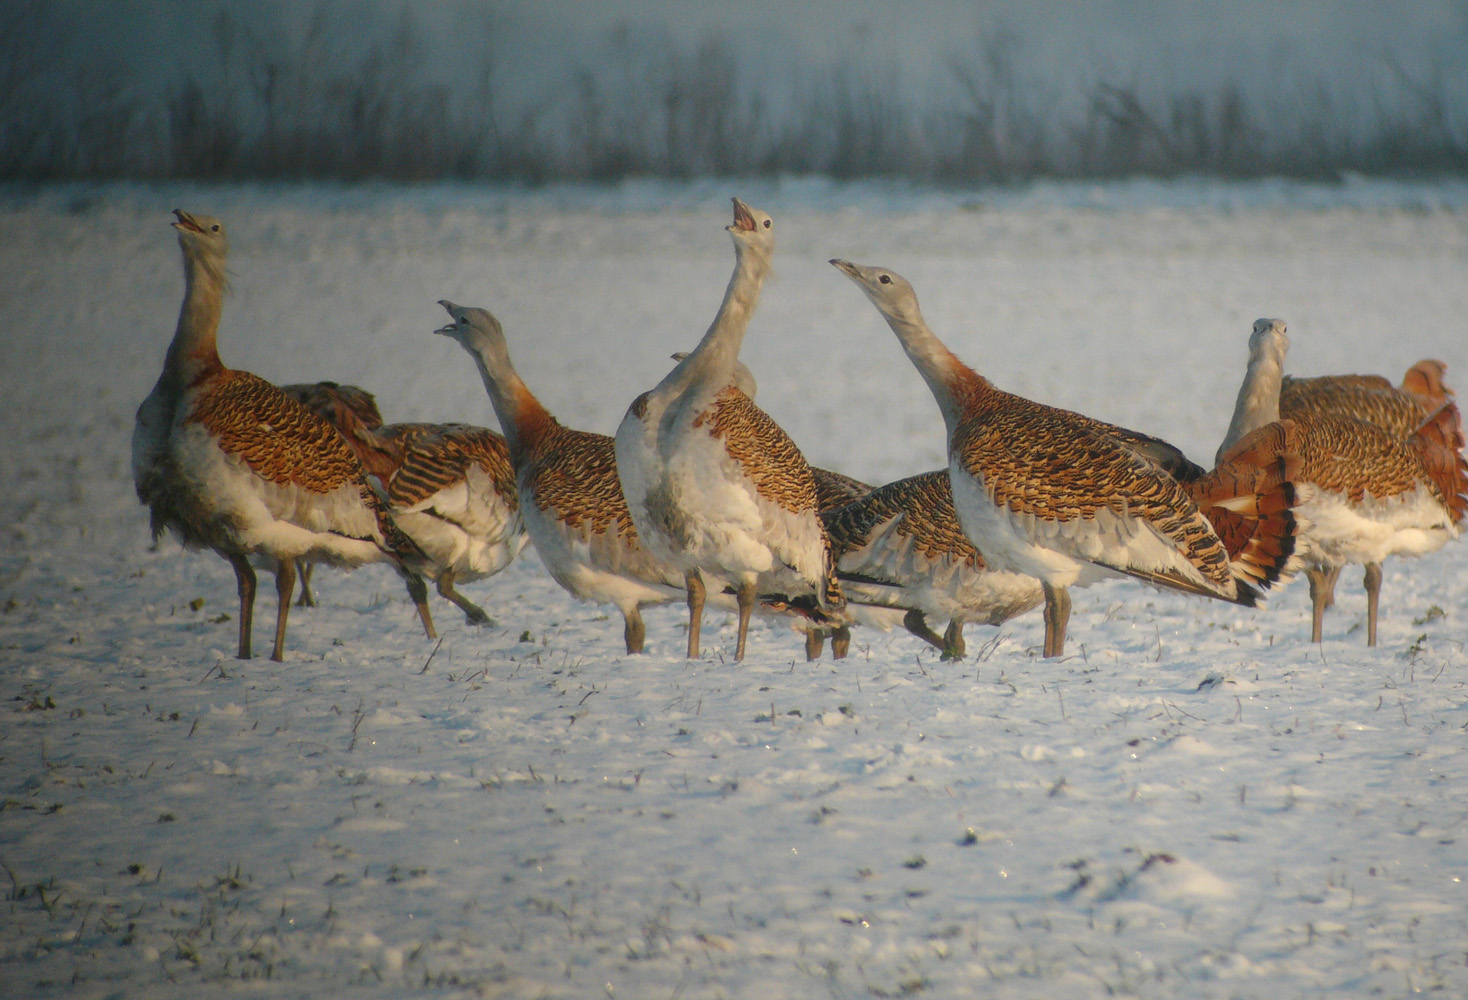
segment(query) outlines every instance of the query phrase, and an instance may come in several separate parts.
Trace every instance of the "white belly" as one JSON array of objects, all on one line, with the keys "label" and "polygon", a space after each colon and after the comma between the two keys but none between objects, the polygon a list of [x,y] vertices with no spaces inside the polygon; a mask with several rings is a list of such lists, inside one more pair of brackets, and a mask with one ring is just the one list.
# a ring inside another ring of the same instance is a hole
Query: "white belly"
[{"label": "white belly", "polygon": [[1030,576],[1055,586],[1086,586],[1115,573],[1071,554],[1058,544],[1064,537],[1064,527],[1013,514],[995,505],[979,479],[955,464],[950,466],[951,485],[959,521],[967,537],[981,552],[992,569]]},{"label": "white belly", "polygon": [[1453,525],[1447,512],[1427,488],[1420,487],[1411,493],[1394,498],[1378,499],[1367,498],[1356,504],[1349,503],[1343,495],[1317,490],[1315,497],[1300,506],[1300,512],[1312,525],[1305,536],[1306,562],[1325,567],[1381,561],[1390,556],[1418,556],[1434,551],[1458,535],[1459,529]]}]

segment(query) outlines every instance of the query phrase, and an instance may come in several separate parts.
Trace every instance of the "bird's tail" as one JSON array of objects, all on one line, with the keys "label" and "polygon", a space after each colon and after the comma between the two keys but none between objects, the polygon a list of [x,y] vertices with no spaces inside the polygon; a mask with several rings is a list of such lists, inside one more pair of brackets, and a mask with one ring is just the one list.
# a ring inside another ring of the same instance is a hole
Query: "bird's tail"
[{"label": "bird's tail", "polygon": [[1400,389],[1416,397],[1430,409],[1434,409],[1456,398],[1454,392],[1444,384],[1444,377],[1447,367],[1444,362],[1434,359],[1425,359],[1416,363],[1404,374]]},{"label": "bird's tail", "polygon": [[1409,446],[1416,452],[1424,470],[1443,495],[1454,524],[1460,524],[1468,510],[1468,466],[1458,444],[1462,437],[1461,416],[1455,403],[1450,401],[1440,407],[1422,424],[1408,441]]},{"label": "bird's tail", "polygon": [[1313,487],[1298,481],[1303,466],[1296,445],[1296,424],[1288,419],[1268,424],[1243,437],[1223,456],[1215,468],[1185,487],[1211,524],[1228,552],[1232,574],[1241,591],[1257,593],[1289,579],[1297,567],[1297,536],[1308,527],[1295,509],[1313,495]]}]

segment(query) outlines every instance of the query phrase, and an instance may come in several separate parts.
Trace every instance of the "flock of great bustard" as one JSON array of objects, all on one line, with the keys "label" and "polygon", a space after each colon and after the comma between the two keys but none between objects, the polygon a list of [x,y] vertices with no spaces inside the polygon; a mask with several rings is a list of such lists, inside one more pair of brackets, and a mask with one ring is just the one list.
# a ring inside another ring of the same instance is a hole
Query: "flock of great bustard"
[{"label": "flock of great bustard", "polygon": [[217,219],[175,211],[186,282],[178,324],[157,383],[138,410],[132,443],[135,484],[157,536],[169,530],[187,547],[217,551],[235,568],[240,601],[238,656],[249,658],[257,565],[273,570],[279,600],[271,658],[281,660],[295,581],[309,605],[311,566],[387,562],[402,577],[428,636],[435,636],[426,581],[477,625],[492,619],[456,587],[505,569],[529,541],[556,582],[582,601],[615,605],[623,613],[628,653],[644,648],[643,605],[687,601],[687,656],[698,657],[704,604],[738,613],[736,660],[743,657],[752,614],[783,616],[805,633],[807,656],[818,657],[826,639],[844,656],[853,624],[904,627],[953,658],[964,655],[964,623],[999,624],[1043,604],[1045,657],[1063,654],[1071,589],[1119,573],[1154,585],[1251,607],[1299,568],[1309,578],[1316,643],[1342,567],[1364,564],[1369,644],[1375,644],[1381,562],[1391,555],[1422,555],[1456,537],[1468,502],[1468,474],[1460,416],[1438,361],[1414,365],[1398,387],[1378,376],[1284,376],[1288,338],[1281,320],[1256,321],[1233,419],[1210,472],[1164,441],[1001,391],[951,353],[924,322],[913,287],[891,270],[832,260],[874,304],[933,393],[947,430],[949,467],[876,487],[807,464],[795,443],[754,401],[755,383],[737,356],[771,262],[775,232],[771,217],[734,200],[735,271],[708,332],[656,385],[632,401],[614,437],[564,427],[516,374],[501,326],[489,311],[441,301],[452,321],[437,332],[459,342],[476,363],[502,432],[462,424],[384,424],[370,392],[332,383],[280,386],[222,364],[216,346],[225,281],[226,235]]}]

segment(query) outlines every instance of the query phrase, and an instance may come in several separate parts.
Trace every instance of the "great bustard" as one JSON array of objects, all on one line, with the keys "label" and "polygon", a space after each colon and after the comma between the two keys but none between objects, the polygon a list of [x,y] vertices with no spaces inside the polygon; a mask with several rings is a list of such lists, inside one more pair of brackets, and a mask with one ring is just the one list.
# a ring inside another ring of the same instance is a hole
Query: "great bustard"
[{"label": "great bustard", "polygon": [[519,495],[521,515],[531,540],[552,578],[579,600],[616,605],[623,615],[626,652],[641,653],[646,635],[640,607],[683,599],[683,573],[651,554],[641,542],[622,495],[612,437],[564,427],[544,407],[514,370],[500,323],[489,311],[440,301],[454,321],[436,332],[459,342],[474,359],[509,446]]},{"label": "great bustard", "polygon": [[796,445],[774,421],[734,384],[734,369],[741,344],[770,264],[774,243],[772,219],[735,198],[733,223],[727,229],[735,243],[736,265],[717,316],[697,347],[651,390],[633,401],[616,434],[616,453],[629,510],[648,547],[684,572],[689,606],[688,656],[698,656],[705,573],[734,585],[739,614],[735,660],[743,659],[749,621],[759,595],[777,593],[812,602],[814,614],[841,623],[843,601],[819,513],[815,478]]},{"label": "great bustard", "polygon": [[261,557],[274,567],[279,600],[272,659],[281,660],[297,558],[346,566],[389,560],[404,574],[422,555],[393,522],[385,504],[372,492],[361,463],[342,437],[325,421],[260,377],[222,365],[216,346],[225,282],[227,238],[219,220],[177,209],[175,226],[183,257],[186,287],[179,320],[157,383],[138,409],[132,440],[132,464],[138,497],[150,509],[154,537],[169,530],[189,549],[211,549],[227,559],[235,570],[240,606],[237,656],[249,658],[256,579],[250,560]]},{"label": "great bustard", "polygon": [[[1185,484],[1136,451],[1109,425],[999,390],[953,355],[924,323],[912,285],[889,269],[831,261],[864,291],[882,314],[935,397],[947,428],[950,478],[955,508],[965,533],[993,568],[1039,578],[1045,598],[1045,657],[1062,655],[1070,604],[1068,587],[1085,586],[1111,574],[1125,574],[1162,587],[1253,607],[1288,568],[1295,528],[1287,425],[1274,424],[1242,442],[1214,472]],[[1229,530],[1220,533],[1210,521],[1216,508]]]},{"label": "great bustard", "polygon": [[[1302,480],[1315,486],[1313,498],[1299,508],[1310,527],[1301,534],[1302,554],[1312,599],[1312,642],[1322,640],[1324,611],[1333,603],[1335,582],[1345,564],[1363,564],[1367,604],[1367,644],[1376,645],[1382,560],[1393,555],[1415,556],[1434,551],[1457,535],[1468,501],[1468,469],[1456,446],[1460,431],[1457,407],[1449,400],[1428,413],[1408,395],[1373,377],[1338,376],[1294,381],[1289,417],[1296,426]],[[1281,319],[1257,319],[1249,339],[1249,361],[1223,448],[1257,427],[1280,416],[1285,404],[1282,394],[1283,367],[1289,344],[1286,324]]]},{"label": "great bustard", "polygon": [[[834,657],[838,659],[846,657],[850,643],[850,625],[844,622],[835,624],[821,620],[823,616],[813,614],[815,609],[791,603],[786,595],[763,595],[757,611],[779,615],[790,615],[796,629],[805,635],[807,660],[819,659],[826,638],[831,637]],[[821,512],[824,522],[826,513],[872,492],[872,486],[845,474],[816,466],[809,466],[815,481],[817,509]],[[851,609],[857,623],[888,629],[893,625],[893,617],[888,610],[873,607],[866,609]],[[757,392],[757,382],[749,368],[741,361],[735,361],[731,385],[753,400]],[[687,351],[672,354],[673,361],[681,361],[688,356]]]},{"label": "great bustard", "polygon": [[[1041,604],[1043,597],[1040,581],[1034,577],[991,569],[980,552],[964,534],[954,508],[948,470],[938,470],[889,483],[839,507],[823,512],[850,613],[861,624],[868,607],[900,610],[903,627],[941,651],[944,659],[960,659],[966,654],[962,628],[966,622],[998,625]],[[941,637],[928,622],[929,617],[949,622]]]},{"label": "great bustard", "polygon": [[[458,423],[382,423],[371,394],[359,388],[329,383],[283,387],[333,424],[354,449],[368,472],[379,484],[397,523],[426,555],[422,568],[442,597],[459,607],[471,625],[493,625],[490,615],[459,592],[455,584],[487,578],[505,569],[527,544],[508,446],[503,436],[487,428]],[[425,619],[425,627],[433,637],[432,619]],[[303,572],[302,600],[308,593]]]}]

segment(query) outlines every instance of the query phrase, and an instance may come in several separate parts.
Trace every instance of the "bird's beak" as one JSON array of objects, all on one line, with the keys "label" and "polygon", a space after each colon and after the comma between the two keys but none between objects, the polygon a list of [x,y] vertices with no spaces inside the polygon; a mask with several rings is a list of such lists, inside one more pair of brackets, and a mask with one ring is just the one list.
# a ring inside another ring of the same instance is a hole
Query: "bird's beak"
[{"label": "bird's beak", "polygon": [[753,232],[756,228],[755,220],[748,206],[735,196],[732,200],[734,211],[734,223],[729,227],[730,231],[738,230],[746,232]]},{"label": "bird's beak", "polygon": [[176,209],[172,211],[178,221],[172,222],[173,227],[181,231],[203,234],[203,229],[191,214],[181,209]]},{"label": "bird's beak", "polygon": [[[435,329],[434,333],[448,336],[453,334],[457,329],[457,319],[443,327]],[[455,309],[459,308],[454,303],[448,300],[438,300],[438,304],[446,310],[453,317]]]}]

